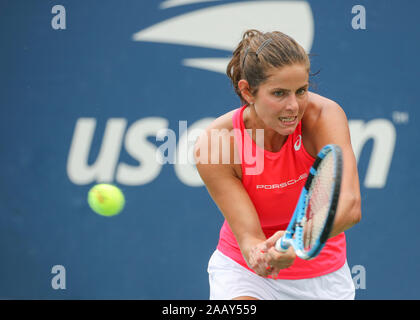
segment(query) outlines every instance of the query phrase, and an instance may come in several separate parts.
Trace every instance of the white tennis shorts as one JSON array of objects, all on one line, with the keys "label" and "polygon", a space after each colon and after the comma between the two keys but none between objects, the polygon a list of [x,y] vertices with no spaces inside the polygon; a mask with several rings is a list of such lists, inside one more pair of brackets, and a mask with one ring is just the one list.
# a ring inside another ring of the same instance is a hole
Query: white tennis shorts
[{"label": "white tennis shorts", "polygon": [[306,279],[292,280],[285,280],[281,279],[277,280],[261,277],[245,268],[216,249],[209,261],[208,267],[210,290],[210,300],[230,300],[236,297],[245,296],[249,296],[263,300],[296,300],[300,299],[305,300],[353,300],[355,296],[355,288],[347,262],[337,271],[318,277]]}]

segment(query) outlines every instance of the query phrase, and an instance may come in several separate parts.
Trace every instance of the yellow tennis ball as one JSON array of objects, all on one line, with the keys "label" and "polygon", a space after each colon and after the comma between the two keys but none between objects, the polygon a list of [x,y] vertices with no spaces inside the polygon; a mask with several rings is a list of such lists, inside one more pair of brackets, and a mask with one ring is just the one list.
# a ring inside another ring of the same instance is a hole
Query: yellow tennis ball
[{"label": "yellow tennis ball", "polygon": [[97,213],[104,216],[113,216],[121,212],[125,204],[125,199],[124,195],[121,190],[117,187],[113,185],[109,184],[97,184],[90,189],[88,193],[88,203],[92,210]]}]

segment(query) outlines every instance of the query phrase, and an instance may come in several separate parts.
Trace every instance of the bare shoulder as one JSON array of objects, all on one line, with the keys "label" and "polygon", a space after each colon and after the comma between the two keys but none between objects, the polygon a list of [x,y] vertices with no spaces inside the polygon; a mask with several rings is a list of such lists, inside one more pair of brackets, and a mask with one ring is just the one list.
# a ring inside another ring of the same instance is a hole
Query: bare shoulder
[{"label": "bare shoulder", "polygon": [[[320,148],[320,143],[325,143],[326,138],[319,138],[327,136],[332,137],[335,135],[343,136],[347,137],[348,131],[348,127],[347,118],[343,109],[338,103],[330,99],[311,92],[309,94],[308,104],[302,122],[303,141],[306,149],[312,155],[316,155]],[[331,143],[334,143],[333,138]]]},{"label": "bare shoulder", "polygon": [[317,121],[322,120],[323,117],[337,115],[344,115],[344,112],[341,106],[336,102],[330,99],[315,93],[310,92],[309,94],[308,105],[303,118],[303,122],[305,126],[311,127],[317,123]]},{"label": "bare shoulder", "polygon": [[235,109],[224,114],[213,121],[203,132],[196,143],[194,153],[196,162],[196,166],[205,183],[209,175],[213,176],[218,173],[226,175],[240,176],[240,164],[238,160],[239,158],[235,146],[235,136],[234,134],[232,118],[237,109]]},{"label": "bare shoulder", "polygon": [[218,117],[212,122],[210,124],[206,129],[206,131],[214,129],[220,130],[225,129],[229,130],[233,129],[233,125],[232,120],[233,115],[236,111],[236,109],[228,112]]},{"label": "bare shoulder", "polygon": [[[214,143],[220,143],[219,139],[227,140],[223,142],[230,142],[231,138],[231,133],[233,128],[232,117],[236,110],[232,110],[220,116],[210,123],[205,129],[199,138],[196,143],[196,148],[203,147],[203,145],[210,147]],[[215,137],[213,136],[217,136],[217,140]]]}]

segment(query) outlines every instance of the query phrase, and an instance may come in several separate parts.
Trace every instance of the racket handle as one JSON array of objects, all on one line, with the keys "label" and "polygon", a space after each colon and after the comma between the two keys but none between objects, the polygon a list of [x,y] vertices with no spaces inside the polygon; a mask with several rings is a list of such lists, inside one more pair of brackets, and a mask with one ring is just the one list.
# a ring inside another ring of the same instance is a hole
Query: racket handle
[{"label": "racket handle", "polygon": [[286,252],[290,245],[291,245],[289,241],[283,236],[284,237],[282,237],[276,241],[275,248],[277,251],[282,252]]}]

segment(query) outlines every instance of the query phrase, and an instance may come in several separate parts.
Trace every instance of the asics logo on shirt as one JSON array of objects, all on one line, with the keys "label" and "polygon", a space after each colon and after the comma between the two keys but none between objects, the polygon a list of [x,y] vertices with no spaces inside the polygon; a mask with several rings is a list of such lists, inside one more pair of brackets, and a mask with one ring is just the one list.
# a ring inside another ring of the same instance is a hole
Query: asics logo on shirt
[{"label": "asics logo on shirt", "polygon": [[302,142],[302,136],[300,135],[298,135],[295,143],[294,146],[295,151],[296,151],[300,150]]}]

